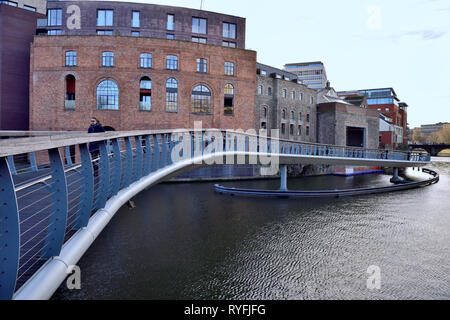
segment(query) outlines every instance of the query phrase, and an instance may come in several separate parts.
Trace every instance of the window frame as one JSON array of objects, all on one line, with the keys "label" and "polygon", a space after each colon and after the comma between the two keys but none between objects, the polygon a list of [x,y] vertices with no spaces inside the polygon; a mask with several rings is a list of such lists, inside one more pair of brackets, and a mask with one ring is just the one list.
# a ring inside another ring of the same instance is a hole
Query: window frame
[{"label": "window frame", "polygon": [[102,61],[101,66],[107,68],[112,68],[115,66],[114,63],[114,52],[108,51],[104,51],[106,52],[102,52]]},{"label": "window frame", "polygon": [[[167,55],[166,58],[166,70],[170,70],[177,71],[179,70],[179,63],[178,56],[176,55]],[[172,59],[175,58],[177,59]],[[175,67],[177,68],[174,68]]]},{"label": "window frame", "polygon": [[65,67],[76,67],[77,65],[77,51],[73,50],[69,50],[65,52]]}]

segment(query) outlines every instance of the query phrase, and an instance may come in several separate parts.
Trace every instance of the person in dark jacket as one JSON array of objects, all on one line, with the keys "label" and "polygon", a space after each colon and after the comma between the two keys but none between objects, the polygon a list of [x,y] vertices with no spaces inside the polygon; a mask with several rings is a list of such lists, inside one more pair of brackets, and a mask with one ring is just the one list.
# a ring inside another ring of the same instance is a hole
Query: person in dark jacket
[{"label": "person in dark jacket", "polygon": [[[102,133],[106,132],[105,130],[97,118],[93,117],[91,119],[91,124],[88,130],[88,133]],[[91,154],[92,160],[98,159],[99,155],[99,144],[96,142],[94,142],[89,144],[89,151]],[[97,176],[98,174],[98,168],[97,161],[95,161],[93,167],[94,165],[94,175]]]}]

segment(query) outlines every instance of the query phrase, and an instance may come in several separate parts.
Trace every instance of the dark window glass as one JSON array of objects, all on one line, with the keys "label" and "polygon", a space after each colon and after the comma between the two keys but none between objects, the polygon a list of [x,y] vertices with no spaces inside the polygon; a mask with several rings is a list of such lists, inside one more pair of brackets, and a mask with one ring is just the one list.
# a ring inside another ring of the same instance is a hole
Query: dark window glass
[{"label": "dark window glass", "polygon": [[231,84],[226,84],[224,90],[224,114],[227,115],[233,115],[234,113],[234,86]]},{"label": "dark window glass", "polygon": [[178,83],[176,79],[172,78],[171,78],[167,80],[166,85],[166,111],[169,112],[178,112],[177,100],[178,94]]},{"label": "dark window glass", "polygon": [[151,79],[147,77],[143,77],[140,81],[140,100],[139,107],[141,111],[151,111],[151,104],[152,84]]},{"label": "dark window glass", "polygon": [[310,128],[308,125],[306,128],[306,136],[309,136],[310,134]]},{"label": "dark window glass", "polygon": [[234,42],[223,41],[223,44],[222,45],[226,47],[236,48],[236,43]]}]

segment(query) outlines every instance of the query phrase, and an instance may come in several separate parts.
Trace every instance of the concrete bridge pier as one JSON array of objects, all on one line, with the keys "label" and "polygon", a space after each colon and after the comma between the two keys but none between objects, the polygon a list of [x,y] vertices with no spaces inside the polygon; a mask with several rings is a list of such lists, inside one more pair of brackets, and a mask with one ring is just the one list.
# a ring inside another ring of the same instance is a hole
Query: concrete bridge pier
[{"label": "concrete bridge pier", "polygon": [[399,168],[393,168],[393,178],[389,181],[391,181],[391,183],[397,184],[402,182],[403,180],[399,178]]},{"label": "concrete bridge pier", "polygon": [[280,191],[288,191],[287,184],[287,165],[281,165],[280,168]]}]

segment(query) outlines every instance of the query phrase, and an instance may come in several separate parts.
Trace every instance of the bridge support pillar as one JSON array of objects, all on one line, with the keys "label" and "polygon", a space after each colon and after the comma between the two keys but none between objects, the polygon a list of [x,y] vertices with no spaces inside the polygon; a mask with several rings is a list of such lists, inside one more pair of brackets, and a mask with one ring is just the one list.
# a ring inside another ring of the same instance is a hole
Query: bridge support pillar
[{"label": "bridge support pillar", "polygon": [[391,179],[391,183],[401,183],[403,180],[399,178],[399,169],[397,168],[393,168],[393,178]]},{"label": "bridge support pillar", "polygon": [[288,191],[287,184],[287,165],[281,165],[280,168],[280,191]]}]

